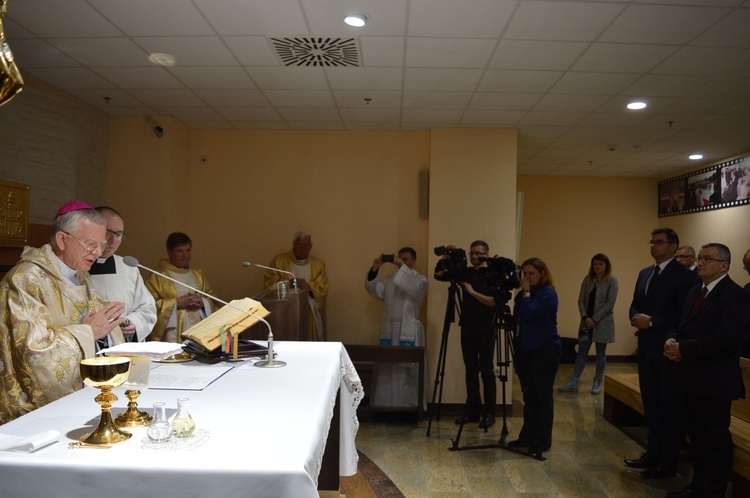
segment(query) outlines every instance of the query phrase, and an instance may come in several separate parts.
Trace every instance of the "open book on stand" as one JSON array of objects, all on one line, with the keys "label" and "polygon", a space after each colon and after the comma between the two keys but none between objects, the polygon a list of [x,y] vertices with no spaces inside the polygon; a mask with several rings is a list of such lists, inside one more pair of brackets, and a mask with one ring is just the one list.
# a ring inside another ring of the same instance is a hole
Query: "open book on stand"
[{"label": "open book on stand", "polygon": [[215,312],[183,333],[182,337],[200,345],[208,351],[214,351],[222,346],[222,340],[227,341],[228,338],[236,336],[259,321],[257,317],[264,318],[271,313],[264,308],[262,304],[250,298],[245,298],[232,301]]}]

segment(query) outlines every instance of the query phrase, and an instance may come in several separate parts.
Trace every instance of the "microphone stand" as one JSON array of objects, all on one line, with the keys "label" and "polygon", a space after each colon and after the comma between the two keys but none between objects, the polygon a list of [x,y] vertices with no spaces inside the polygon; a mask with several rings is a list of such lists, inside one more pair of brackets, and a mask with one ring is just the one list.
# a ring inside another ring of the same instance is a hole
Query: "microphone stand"
[{"label": "microphone stand", "polygon": [[181,286],[185,287],[209,299],[213,300],[231,308],[241,312],[262,322],[267,326],[269,332],[268,339],[268,355],[266,360],[258,361],[254,365],[258,367],[271,368],[276,368],[286,366],[286,362],[274,359],[273,342],[273,333],[270,325],[265,319],[240,308],[198,289],[177,280],[140,264],[136,258],[129,256],[125,256],[122,261],[127,265],[133,267],[137,267],[147,271],[153,274],[166,279]]},{"label": "microphone stand", "polygon": [[292,276],[292,286],[295,292],[298,290],[296,276],[291,272],[271,267],[253,263],[247,261],[242,263],[244,267],[256,267],[276,272],[281,273],[287,274]]}]

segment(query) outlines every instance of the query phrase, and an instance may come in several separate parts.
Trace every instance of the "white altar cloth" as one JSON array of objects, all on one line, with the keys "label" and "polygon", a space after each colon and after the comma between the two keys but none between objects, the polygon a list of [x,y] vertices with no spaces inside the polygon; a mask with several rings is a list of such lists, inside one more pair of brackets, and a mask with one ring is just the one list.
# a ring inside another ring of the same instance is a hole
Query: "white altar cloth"
[{"label": "white altar cloth", "polygon": [[[0,451],[0,495],[16,497],[73,496],[80,498],[112,496],[204,497],[208,496],[299,497],[318,497],[317,481],[337,393],[340,393],[340,475],[353,475],[357,469],[355,439],[358,426],[356,409],[362,396],[361,383],[342,343],[286,342],[275,344],[279,359],[288,362],[284,368],[260,368],[244,365],[236,367],[202,391],[182,391],[146,390],[138,399],[139,408],[150,412],[153,402],[165,401],[170,418],[176,411],[176,398],[189,397],[189,410],[198,427],[210,431],[210,439],[193,451],[158,451],[140,447],[146,435],[146,428],[132,429],[132,438],[109,449],[68,449],[68,444],[93,430],[99,419],[100,407],[94,400],[99,390],[86,388],[1,426],[0,434],[27,436],[50,430],[60,431],[60,441],[30,453]],[[113,417],[125,410],[127,401],[122,390],[115,390],[119,398],[112,408]]]}]

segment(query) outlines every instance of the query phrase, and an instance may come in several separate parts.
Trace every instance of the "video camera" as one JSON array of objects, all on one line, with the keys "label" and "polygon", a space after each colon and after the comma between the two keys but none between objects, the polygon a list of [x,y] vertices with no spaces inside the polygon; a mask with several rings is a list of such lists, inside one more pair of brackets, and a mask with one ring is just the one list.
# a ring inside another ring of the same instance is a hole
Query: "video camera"
[{"label": "video camera", "polygon": [[491,258],[485,257],[480,257],[479,261],[489,264],[484,270],[484,275],[490,291],[496,298],[502,296],[504,301],[509,301],[513,289],[520,287],[521,283],[521,269],[510,259],[496,256]]},{"label": "video camera", "polygon": [[467,258],[465,250],[458,248],[450,248],[446,246],[439,246],[434,248],[434,255],[439,256],[449,255],[448,257],[437,261],[434,278],[439,281],[452,282],[457,282],[466,280],[466,272],[468,271],[467,262]]}]

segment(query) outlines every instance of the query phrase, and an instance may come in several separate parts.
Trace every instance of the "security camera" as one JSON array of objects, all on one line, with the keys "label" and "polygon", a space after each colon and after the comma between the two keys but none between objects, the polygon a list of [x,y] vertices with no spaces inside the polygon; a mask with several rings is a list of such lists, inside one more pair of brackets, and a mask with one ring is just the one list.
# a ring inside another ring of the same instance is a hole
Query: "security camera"
[{"label": "security camera", "polygon": [[164,136],[164,128],[160,125],[148,117],[146,120],[146,124],[151,128],[156,137],[160,138]]}]

